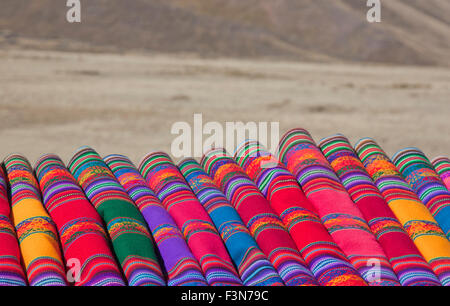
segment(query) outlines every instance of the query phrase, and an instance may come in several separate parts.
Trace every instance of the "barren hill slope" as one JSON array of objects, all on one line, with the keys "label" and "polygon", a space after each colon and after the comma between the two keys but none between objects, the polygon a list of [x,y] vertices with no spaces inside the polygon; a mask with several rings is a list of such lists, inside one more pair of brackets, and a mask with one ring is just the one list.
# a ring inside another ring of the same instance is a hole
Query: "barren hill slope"
[{"label": "barren hill slope", "polygon": [[450,65],[450,2],[446,0],[382,0],[382,24],[371,24],[366,21],[366,1],[358,0],[165,0],[98,0],[82,1],[82,24],[68,24],[65,19],[65,1],[43,0],[2,0],[0,14],[0,33],[7,36],[2,43],[14,44],[18,38],[37,38],[59,42],[50,46],[61,49],[77,48],[79,44],[69,44],[69,42],[80,42],[94,49],[113,48],[120,51],[139,49],[167,53],[185,52],[208,56],[247,57],[270,57],[300,60],[340,60],[360,62],[379,62],[399,64],[415,64]]}]

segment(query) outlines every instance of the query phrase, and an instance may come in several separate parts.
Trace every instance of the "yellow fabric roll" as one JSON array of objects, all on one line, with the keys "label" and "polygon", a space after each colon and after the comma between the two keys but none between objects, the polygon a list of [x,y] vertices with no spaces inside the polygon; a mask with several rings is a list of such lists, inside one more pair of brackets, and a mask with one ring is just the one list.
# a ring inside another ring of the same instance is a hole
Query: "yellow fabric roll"
[{"label": "yellow fabric roll", "polygon": [[[14,205],[12,209],[12,218],[13,222],[16,226],[22,223],[23,227],[20,228],[21,234],[19,238],[21,240],[20,245],[21,252],[24,263],[28,270],[33,260],[34,260],[38,257],[48,257],[55,258],[62,262],[58,242],[54,239],[57,238],[53,223],[49,222],[50,217],[42,206],[42,203],[35,199],[23,199]],[[23,222],[25,221],[32,221],[30,222]]]},{"label": "yellow fabric roll", "polygon": [[16,229],[20,250],[27,273],[28,282],[32,286],[62,286],[67,285],[64,265],[62,259],[58,236],[56,227],[42,204],[37,181],[32,172],[29,162],[23,157],[19,155],[11,155],[5,159],[5,164],[11,189],[12,217],[12,221]]},{"label": "yellow fabric roll", "polygon": [[431,214],[425,206],[420,202],[402,199],[392,200],[389,204],[389,206],[403,226],[406,228],[411,237],[421,253],[428,262],[432,262],[437,258],[446,257],[450,258],[450,242],[449,242]]}]

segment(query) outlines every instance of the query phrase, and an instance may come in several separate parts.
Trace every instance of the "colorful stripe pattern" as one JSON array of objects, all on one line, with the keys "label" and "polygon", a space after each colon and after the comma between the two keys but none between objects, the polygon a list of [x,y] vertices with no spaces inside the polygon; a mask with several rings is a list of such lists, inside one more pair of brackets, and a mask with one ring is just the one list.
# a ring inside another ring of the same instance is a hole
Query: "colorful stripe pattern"
[{"label": "colorful stripe pattern", "polygon": [[127,157],[120,155],[109,155],[103,159],[123,187],[136,204],[143,216],[149,226],[158,248],[167,272],[169,286],[206,286],[207,282],[203,275],[202,270],[183,237],[175,222],[163,206],[152,190],[148,187],[145,181],[133,164]]},{"label": "colorful stripe pattern", "polygon": [[78,151],[69,163],[69,169],[79,183],[105,223],[116,255],[130,286],[152,286],[165,285],[161,269],[158,262],[151,236],[144,219],[137,208],[96,151],[88,147],[84,147]]},{"label": "colorful stripe pattern", "polygon": [[312,274],[308,269],[304,260],[299,253],[295,244],[289,235],[279,217],[275,214],[267,200],[260,192],[256,186],[245,173],[236,163],[224,150],[213,150],[204,156],[202,163],[203,167],[213,179],[216,185],[220,188],[237,211],[261,249],[276,269],[286,285],[290,286],[303,285],[318,285]]},{"label": "colorful stripe pattern", "polygon": [[392,212],[365,169],[346,137],[339,134],[324,139],[320,142],[319,146],[351,197],[362,213],[370,228],[383,248],[400,282],[404,286],[441,286],[433,272]]},{"label": "colorful stripe pattern", "polygon": [[393,158],[393,161],[406,180],[422,201],[430,211],[437,222],[448,238],[450,238],[450,193],[445,186],[436,172],[428,159],[419,149],[413,148],[408,148],[398,152]]},{"label": "colorful stripe pattern", "polygon": [[433,165],[436,171],[439,175],[447,188],[450,192],[450,159],[447,157],[436,157],[432,162]]},{"label": "colorful stripe pattern", "polygon": [[249,286],[266,286],[283,285],[283,282],[272,265],[259,248],[242,221],[236,211],[223,194],[215,185],[211,178],[207,175],[198,163],[193,159],[186,159],[179,164],[179,168],[191,188],[210,216],[219,232],[229,252],[233,261],[237,267],[244,285]]},{"label": "colorful stripe pattern", "polygon": [[7,193],[7,188],[5,174],[3,169],[0,165],[0,243],[0,286],[25,286],[26,282],[25,275],[20,262],[20,252],[15,230],[10,218],[10,213],[11,211]]},{"label": "colorful stripe pattern", "polygon": [[379,286],[400,285],[383,250],[372,233],[363,216],[353,202],[326,159],[318,148],[308,132],[303,129],[294,129],[285,134],[280,143],[280,159],[294,175],[308,198],[316,209],[323,223],[335,241],[347,256],[350,261],[368,283],[373,286]]},{"label": "colorful stripe pattern", "polygon": [[391,209],[421,253],[430,265],[442,284],[447,286],[450,285],[450,243],[446,238],[444,234],[429,211],[421,202],[417,196],[403,178],[395,166],[375,141],[369,138],[366,138],[359,141],[355,147],[357,153],[364,165],[368,173],[372,178],[379,190]]},{"label": "colorful stripe pattern", "polygon": [[249,141],[242,146],[236,153],[237,161],[259,188],[262,193],[269,201],[273,209],[282,220],[301,253],[320,285],[325,286],[365,286],[366,283],[350,263],[322,224],[313,206],[305,196],[293,175],[272,155],[257,142]]},{"label": "colorful stripe pattern", "polygon": [[213,223],[203,207],[193,193],[176,166],[173,163],[169,156],[164,153],[155,152],[146,156],[139,166],[140,171],[149,186],[156,194],[166,209],[173,218],[182,232],[191,250],[201,266],[209,285],[217,286],[220,285],[243,285],[236,271],[224,245]]},{"label": "colorful stripe pattern", "polygon": [[16,230],[22,257],[27,273],[28,282],[32,286],[66,286],[66,281],[65,270],[61,254],[57,230],[52,220],[46,211],[40,199],[40,193],[38,184],[33,174],[29,162],[23,157],[19,155],[11,155],[4,160],[11,189],[12,217]]},{"label": "colorful stripe pattern", "polygon": [[36,172],[43,196],[43,201],[46,208],[56,225],[58,230],[65,260],[73,269],[69,281],[74,282],[76,286],[121,286],[125,285],[119,268],[109,247],[109,238],[103,227],[102,220],[95,209],[87,199],[77,183],[58,156],[49,154],[41,157],[36,164]]}]

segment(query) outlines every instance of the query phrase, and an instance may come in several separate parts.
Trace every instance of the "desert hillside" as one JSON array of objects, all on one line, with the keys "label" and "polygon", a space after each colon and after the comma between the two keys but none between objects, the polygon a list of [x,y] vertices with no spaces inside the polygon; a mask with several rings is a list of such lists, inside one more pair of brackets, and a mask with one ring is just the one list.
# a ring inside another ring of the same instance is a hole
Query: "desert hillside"
[{"label": "desert hillside", "polygon": [[32,44],[26,39],[45,40],[31,45],[43,49],[126,52],[132,50],[142,50],[163,53],[188,53],[206,56],[244,57],[248,58],[265,57],[299,60],[367,62],[415,65],[450,66],[450,0],[382,0],[382,24],[371,24],[366,21],[366,1],[356,0],[145,0],[124,1],[120,0],[98,0],[82,1],[82,24],[68,24],[65,19],[65,1],[43,0],[2,0],[0,14],[0,47],[20,44],[26,46]]}]

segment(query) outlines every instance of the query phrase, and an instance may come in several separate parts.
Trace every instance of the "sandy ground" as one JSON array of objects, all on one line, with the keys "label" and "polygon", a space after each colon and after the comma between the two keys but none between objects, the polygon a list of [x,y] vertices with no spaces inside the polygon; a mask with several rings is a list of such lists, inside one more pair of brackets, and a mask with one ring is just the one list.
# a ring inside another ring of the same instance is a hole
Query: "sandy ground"
[{"label": "sandy ground", "polygon": [[435,68],[368,66],[251,61],[239,60],[198,59],[178,56],[85,54],[39,51],[10,50],[0,50],[0,159],[13,152],[23,153],[33,163],[43,153],[58,153],[66,162],[78,147],[84,145],[93,146],[101,154],[119,153],[127,155],[136,162],[146,153],[153,150],[168,151],[175,136],[170,133],[172,123],[179,121],[193,122],[193,113],[203,113],[203,121],[279,121],[281,133],[291,128],[300,127],[308,129],[316,140],[338,132],[345,134],[353,143],[362,137],[374,137],[390,155],[406,146],[418,146],[431,158],[440,155],[450,154],[450,69]]}]

